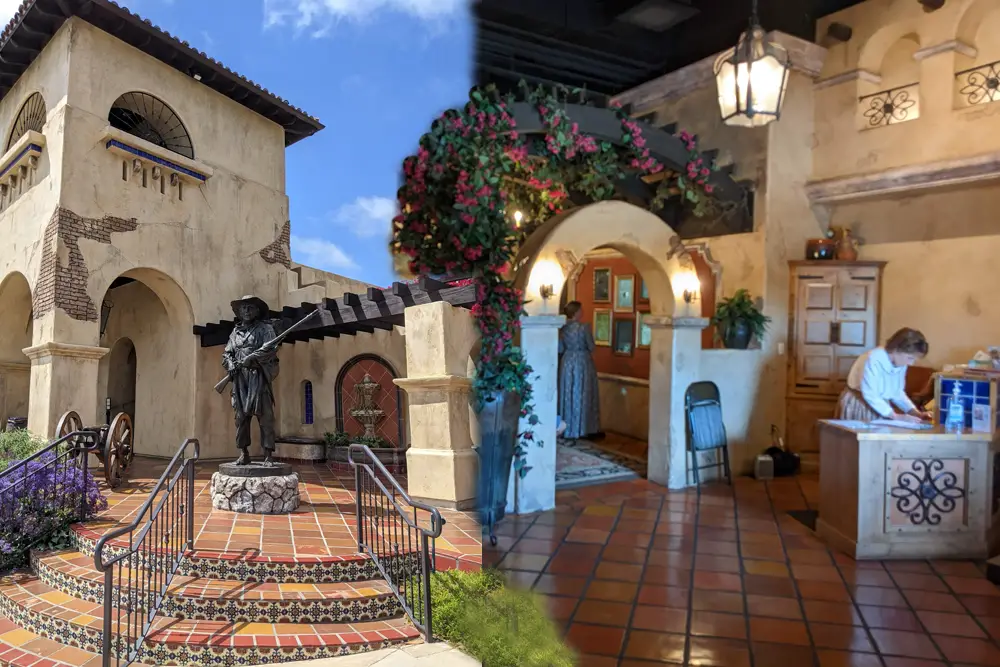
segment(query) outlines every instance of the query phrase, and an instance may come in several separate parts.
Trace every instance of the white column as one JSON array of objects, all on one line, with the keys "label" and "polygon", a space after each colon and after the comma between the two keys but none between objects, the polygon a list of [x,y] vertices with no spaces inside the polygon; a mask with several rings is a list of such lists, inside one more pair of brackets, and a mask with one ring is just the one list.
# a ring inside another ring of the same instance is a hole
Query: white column
[{"label": "white column", "polygon": [[687,488],[687,450],[684,403],[684,395],[690,384],[700,379],[701,332],[708,324],[708,319],[692,317],[673,318],[669,317],[652,317],[645,320],[652,330],[650,356],[648,480],[672,489]]},{"label": "white column", "polygon": [[526,460],[531,469],[524,479],[516,480],[516,474],[512,472],[508,493],[507,513],[529,513],[553,509],[555,505],[556,435],[558,404],[558,344],[559,330],[565,323],[565,315],[536,315],[522,317],[520,346],[533,373],[530,379],[533,390],[533,400],[539,423],[531,427],[523,420],[519,427],[520,431],[533,428],[535,442],[527,445]]},{"label": "white column", "polygon": [[46,342],[23,350],[24,354],[31,360],[31,371],[28,427],[31,432],[43,437],[53,437],[56,424],[62,414],[72,410],[79,414],[85,426],[103,423],[103,414],[99,414],[97,393],[99,360],[110,351],[106,348],[55,342]]}]

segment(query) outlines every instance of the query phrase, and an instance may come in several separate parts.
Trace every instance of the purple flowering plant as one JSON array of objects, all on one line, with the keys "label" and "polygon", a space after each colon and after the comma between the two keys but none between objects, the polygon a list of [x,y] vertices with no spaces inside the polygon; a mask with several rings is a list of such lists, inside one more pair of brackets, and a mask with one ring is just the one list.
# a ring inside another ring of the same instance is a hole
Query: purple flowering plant
[{"label": "purple flowering plant", "polygon": [[79,467],[80,455],[73,457],[64,445],[60,445],[27,458],[24,462],[11,461],[0,475],[0,571],[26,564],[31,548],[62,531],[71,524],[90,517],[107,508],[107,503],[93,475]]}]

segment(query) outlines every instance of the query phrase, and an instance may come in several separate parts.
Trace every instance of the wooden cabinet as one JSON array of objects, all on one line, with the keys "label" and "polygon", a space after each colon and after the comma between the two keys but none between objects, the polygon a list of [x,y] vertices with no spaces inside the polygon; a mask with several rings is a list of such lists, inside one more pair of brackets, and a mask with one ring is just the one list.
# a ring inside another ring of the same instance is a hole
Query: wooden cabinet
[{"label": "wooden cabinet", "polygon": [[818,463],[819,440],[816,421],[834,416],[837,399],[844,387],[852,365],[859,356],[879,343],[879,304],[883,262],[793,261],[790,265],[789,344],[786,438],[789,448],[803,456],[803,467],[808,469],[810,462]]}]

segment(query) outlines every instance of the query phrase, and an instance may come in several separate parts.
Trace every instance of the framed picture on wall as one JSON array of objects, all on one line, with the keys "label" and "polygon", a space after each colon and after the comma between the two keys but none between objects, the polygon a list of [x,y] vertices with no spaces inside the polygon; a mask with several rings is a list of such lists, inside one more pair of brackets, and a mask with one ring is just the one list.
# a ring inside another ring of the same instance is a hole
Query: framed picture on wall
[{"label": "framed picture on wall", "polygon": [[626,356],[632,356],[634,347],[635,333],[635,320],[631,318],[614,319],[614,329],[613,352],[615,355]]},{"label": "framed picture on wall", "polygon": [[595,309],[593,316],[593,333],[595,344],[599,346],[610,346],[612,337],[612,317],[610,309]]},{"label": "framed picture on wall", "polygon": [[639,275],[639,285],[640,285],[638,298],[639,302],[649,302],[648,287],[646,281]]},{"label": "framed picture on wall", "polygon": [[614,277],[614,287],[615,291],[614,300],[614,312],[618,313],[620,312],[629,313],[633,312],[635,303],[635,277],[632,275],[622,275]]},{"label": "framed picture on wall", "polygon": [[639,312],[637,316],[636,349],[648,349],[651,344],[651,329],[645,320],[651,315],[648,313]]},{"label": "framed picture on wall", "polygon": [[595,268],[594,273],[593,298],[594,303],[607,303],[611,301],[611,268]]}]

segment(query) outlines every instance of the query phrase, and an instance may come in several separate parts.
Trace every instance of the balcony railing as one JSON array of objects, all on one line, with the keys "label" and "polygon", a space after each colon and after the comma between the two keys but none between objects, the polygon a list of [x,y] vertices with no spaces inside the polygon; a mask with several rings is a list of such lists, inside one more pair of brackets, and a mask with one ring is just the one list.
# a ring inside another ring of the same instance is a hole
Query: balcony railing
[{"label": "balcony railing", "polygon": [[918,83],[914,83],[885,90],[875,93],[859,97],[858,110],[862,125],[861,129],[866,130],[889,126],[918,119],[920,115],[919,92],[919,87]]},{"label": "balcony railing", "polygon": [[961,71],[956,74],[956,88],[960,107],[970,107],[1000,101],[1000,60]]}]

